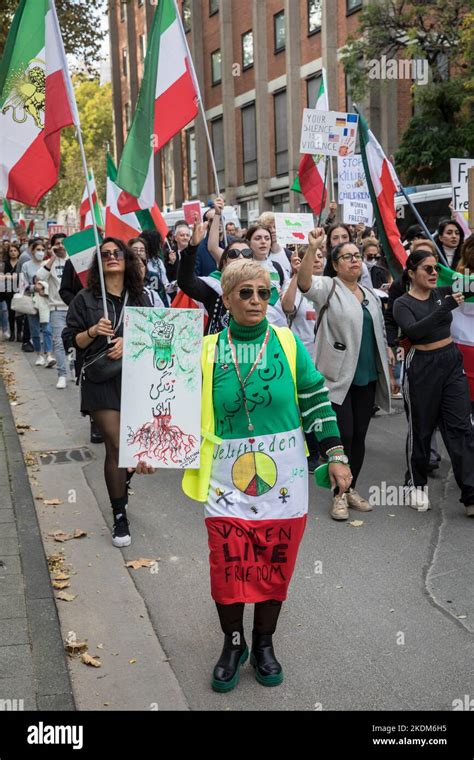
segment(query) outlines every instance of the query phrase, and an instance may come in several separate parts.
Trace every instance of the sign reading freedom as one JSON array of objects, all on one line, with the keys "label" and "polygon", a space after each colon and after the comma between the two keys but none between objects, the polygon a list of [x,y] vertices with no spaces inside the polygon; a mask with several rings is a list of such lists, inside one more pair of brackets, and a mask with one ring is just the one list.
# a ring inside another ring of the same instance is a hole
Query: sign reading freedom
[{"label": "sign reading freedom", "polygon": [[304,109],[300,148],[301,154],[336,156],[348,156],[354,154],[357,136],[358,120],[358,115],[349,113],[315,110],[317,109]]}]

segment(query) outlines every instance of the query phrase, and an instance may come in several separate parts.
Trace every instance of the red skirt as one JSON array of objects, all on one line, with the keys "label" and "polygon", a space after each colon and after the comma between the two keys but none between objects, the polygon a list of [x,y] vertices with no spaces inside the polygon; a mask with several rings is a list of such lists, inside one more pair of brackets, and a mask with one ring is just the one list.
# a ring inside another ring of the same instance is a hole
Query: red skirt
[{"label": "red skirt", "polygon": [[248,520],[214,517],[206,519],[206,523],[210,553],[210,573],[212,598],[219,604],[254,603],[270,600],[284,601],[287,597],[288,588],[295,566],[298,550],[306,525],[307,515],[298,518],[275,520]]}]

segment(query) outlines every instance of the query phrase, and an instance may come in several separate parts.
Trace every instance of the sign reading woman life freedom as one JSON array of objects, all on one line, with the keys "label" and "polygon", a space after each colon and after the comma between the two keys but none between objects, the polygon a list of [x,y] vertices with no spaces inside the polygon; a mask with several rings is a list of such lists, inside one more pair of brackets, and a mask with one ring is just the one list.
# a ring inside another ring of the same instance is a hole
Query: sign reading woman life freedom
[{"label": "sign reading woman life freedom", "polygon": [[358,114],[324,111],[313,109],[304,109],[300,148],[300,153],[313,155],[318,154],[330,156],[349,156],[355,153],[358,123]]},{"label": "sign reading woman life freedom", "polygon": [[203,328],[203,312],[199,309],[171,309],[128,307],[125,314],[119,467],[136,467],[139,461],[156,468],[198,469],[200,465],[201,397],[201,368],[200,363]]}]

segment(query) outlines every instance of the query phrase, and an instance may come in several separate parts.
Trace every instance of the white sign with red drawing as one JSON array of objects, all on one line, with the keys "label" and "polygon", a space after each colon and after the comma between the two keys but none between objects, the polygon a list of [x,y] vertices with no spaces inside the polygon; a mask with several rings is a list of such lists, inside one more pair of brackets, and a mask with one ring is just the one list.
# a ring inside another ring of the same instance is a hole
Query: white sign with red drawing
[{"label": "white sign with red drawing", "polygon": [[292,244],[307,244],[309,232],[313,230],[315,226],[313,215],[311,214],[275,213],[275,219],[276,235],[278,242],[281,246]]}]

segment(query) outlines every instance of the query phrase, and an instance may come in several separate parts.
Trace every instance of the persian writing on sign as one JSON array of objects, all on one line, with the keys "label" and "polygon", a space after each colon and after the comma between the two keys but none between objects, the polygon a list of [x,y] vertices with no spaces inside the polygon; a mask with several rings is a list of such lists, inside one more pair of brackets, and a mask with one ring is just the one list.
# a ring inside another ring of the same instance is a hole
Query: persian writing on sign
[{"label": "persian writing on sign", "polygon": [[203,325],[202,311],[195,309],[168,309],[127,307],[125,316],[120,436],[119,467],[136,467],[139,461],[157,468],[198,469],[199,465],[201,414],[201,371],[200,362]]}]

